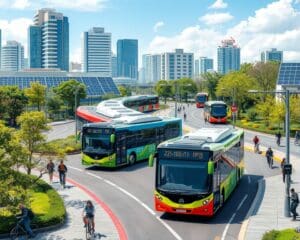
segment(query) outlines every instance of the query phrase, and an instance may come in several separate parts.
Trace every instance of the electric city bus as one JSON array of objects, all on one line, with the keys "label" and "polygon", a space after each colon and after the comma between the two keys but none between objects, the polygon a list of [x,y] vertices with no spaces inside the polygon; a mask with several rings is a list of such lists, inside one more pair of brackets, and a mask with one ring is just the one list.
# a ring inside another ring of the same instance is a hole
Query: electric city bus
[{"label": "electric city bus", "polygon": [[197,108],[203,108],[206,101],[207,103],[208,99],[208,93],[202,92],[198,93],[197,93],[195,97],[196,105]]},{"label": "electric city bus", "polygon": [[221,101],[206,101],[204,105],[204,120],[211,123],[226,123],[227,121],[227,106],[225,102]]},{"label": "electric city bus", "polygon": [[142,95],[140,96],[132,96],[123,98],[123,105],[127,107],[135,110],[141,112],[149,112],[159,110],[159,97],[155,95]]},{"label": "electric city bus", "polygon": [[164,118],[145,115],[143,116],[125,116],[110,122],[92,123],[84,125],[82,129],[82,165],[93,165],[112,168],[124,165],[130,165],[138,161],[146,159],[153,158],[156,153],[156,149],[157,145],[166,140],[177,137],[182,135],[182,121],[178,118]]},{"label": "electric city bus", "polygon": [[[242,176],[244,171],[244,131],[231,128],[202,128],[195,132],[179,138],[166,141],[160,144],[157,149],[155,184],[155,191],[154,195],[155,203],[155,209],[159,211],[172,213],[196,215],[207,216],[213,216],[219,208],[223,206],[225,202],[236,187]],[[149,159],[149,165],[153,167],[153,159]]]}]

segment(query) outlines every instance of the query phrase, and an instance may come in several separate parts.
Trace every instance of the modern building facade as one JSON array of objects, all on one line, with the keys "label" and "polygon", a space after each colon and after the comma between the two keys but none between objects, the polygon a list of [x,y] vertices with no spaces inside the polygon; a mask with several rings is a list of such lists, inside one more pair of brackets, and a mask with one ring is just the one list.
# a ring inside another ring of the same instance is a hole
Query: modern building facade
[{"label": "modern building facade", "polygon": [[175,49],[175,52],[165,53],[161,54],[161,79],[166,80],[174,80],[183,78],[188,77],[186,78],[191,78],[193,77],[194,69],[194,57],[193,53],[185,53],[183,49]]},{"label": "modern building facade", "polygon": [[212,71],[213,69],[213,59],[205,57],[200,57],[200,58],[195,60],[195,76],[197,77],[209,71],[209,70]]},{"label": "modern building facade", "polygon": [[111,62],[111,69],[113,79],[115,77],[117,77],[117,56],[113,54],[112,53]]},{"label": "modern building facade", "polygon": [[283,51],[280,51],[275,48],[270,48],[272,49],[261,52],[261,62],[276,61],[281,63],[283,60]]},{"label": "modern building facade", "polygon": [[236,44],[234,38],[229,38],[231,39],[227,39],[223,40],[221,46],[219,46],[217,50],[218,62],[218,72],[222,74],[226,74],[231,71],[236,71],[240,69],[240,49]]},{"label": "modern building facade", "polygon": [[83,33],[83,45],[82,49],[83,51],[82,58],[83,72],[100,72],[104,74],[109,77],[113,74],[111,73],[112,69],[111,64],[111,33],[106,33],[103,28],[99,27],[95,27],[86,32]]},{"label": "modern building facade", "polygon": [[68,71],[69,69],[69,28],[68,17],[63,16],[63,14],[55,11],[54,9],[44,8],[45,9],[40,9],[34,17],[34,24],[28,28],[28,50],[29,64],[30,68],[45,68],[49,69],[53,68]]},{"label": "modern building facade", "polygon": [[145,54],[142,57],[142,67],[144,76],[143,77],[143,83],[146,84],[150,83],[154,83],[161,79],[161,55],[157,55]]},{"label": "modern building facade", "polygon": [[132,39],[122,39],[117,41],[117,73],[118,77],[128,77],[134,80],[138,80],[138,40]]},{"label": "modern building facade", "polygon": [[6,45],[2,46],[1,53],[1,70],[4,71],[19,71],[23,69],[24,67],[24,47],[19,43],[15,41],[7,41]]},{"label": "modern building facade", "polygon": [[2,32],[0,28],[0,70],[1,68],[1,56],[2,42]]}]

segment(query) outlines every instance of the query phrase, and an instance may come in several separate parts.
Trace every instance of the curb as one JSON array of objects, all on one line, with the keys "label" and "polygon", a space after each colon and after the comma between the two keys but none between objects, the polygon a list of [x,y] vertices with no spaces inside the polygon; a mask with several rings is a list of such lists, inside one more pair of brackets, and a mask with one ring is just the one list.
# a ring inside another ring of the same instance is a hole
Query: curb
[{"label": "curb", "polygon": [[48,123],[48,125],[53,126],[63,125],[66,124],[71,123],[76,121],[74,120],[68,120],[66,121],[56,122],[52,122]]}]

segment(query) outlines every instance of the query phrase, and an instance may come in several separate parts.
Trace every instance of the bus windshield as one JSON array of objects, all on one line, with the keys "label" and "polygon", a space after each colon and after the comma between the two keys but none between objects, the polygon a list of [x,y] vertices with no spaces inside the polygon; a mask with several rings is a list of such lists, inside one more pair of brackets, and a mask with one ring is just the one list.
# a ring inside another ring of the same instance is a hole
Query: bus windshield
[{"label": "bus windshield", "polygon": [[211,108],[211,112],[212,116],[219,117],[221,117],[226,116],[227,112],[226,113],[227,109],[227,106],[225,105],[212,105]]},{"label": "bus windshield", "polygon": [[197,101],[202,103],[206,102],[207,98],[207,96],[205,95],[201,95],[197,96]]},{"label": "bus windshield", "polygon": [[165,191],[171,192],[196,193],[207,193],[210,188],[209,183],[208,166],[207,162],[193,161],[188,161],[166,160],[159,160],[157,180],[158,189]]},{"label": "bus windshield", "polygon": [[96,153],[108,153],[112,151],[112,145],[110,141],[110,137],[111,129],[107,129],[87,128],[89,129],[84,129],[82,139],[82,148],[83,152]]}]

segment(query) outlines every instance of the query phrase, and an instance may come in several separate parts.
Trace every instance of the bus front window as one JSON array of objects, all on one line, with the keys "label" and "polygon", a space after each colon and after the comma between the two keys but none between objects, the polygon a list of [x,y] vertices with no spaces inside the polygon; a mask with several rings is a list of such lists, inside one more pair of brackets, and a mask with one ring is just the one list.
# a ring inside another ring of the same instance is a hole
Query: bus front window
[{"label": "bus front window", "polygon": [[201,96],[197,96],[197,98],[198,102],[202,103],[206,102],[207,98],[205,95],[199,95]]},{"label": "bus front window", "polygon": [[210,184],[208,172],[207,167],[207,162],[178,161],[166,160],[159,160],[159,172],[157,181],[159,189],[165,191],[173,192],[196,193],[207,193],[210,188]]},{"label": "bus front window", "polygon": [[91,134],[93,135],[84,135],[83,138],[83,147],[82,145],[83,152],[103,153],[107,153],[111,151],[112,150],[112,146],[110,140],[110,136],[108,135],[98,135]]},{"label": "bus front window", "polygon": [[223,117],[227,115],[227,109],[225,105],[213,105],[211,108],[211,112],[212,116],[219,117]]}]

